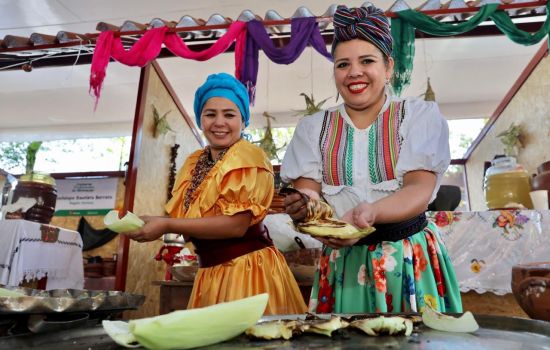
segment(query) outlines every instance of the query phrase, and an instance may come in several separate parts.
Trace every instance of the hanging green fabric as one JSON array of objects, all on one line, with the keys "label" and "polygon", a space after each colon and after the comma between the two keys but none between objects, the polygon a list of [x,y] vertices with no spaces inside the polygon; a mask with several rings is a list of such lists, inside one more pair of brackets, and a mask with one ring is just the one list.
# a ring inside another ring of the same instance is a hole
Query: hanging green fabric
[{"label": "hanging green fabric", "polygon": [[391,32],[394,42],[392,56],[394,60],[394,72],[392,80],[392,85],[394,92],[400,96],[403,89],[410,84],[411,77],[415,52],[415,28],[400,18],[391,18]]},{"label": "hanging green fabric", "polygon": [[442,23],[420,12],[413,10],[406,10],[397,12],[397,15],[415,28],[425,33],[438,36],[450,36],[462,34],[473,29],[486,20],[497,10],[499,4],[488,4],[481,7],[479,11],[472,17],[466,21],[459,23]]},{"label": "hanging green fabric", "polygon": [[[477,14],[468,20],[457,24],[453,23],[442,23],[415,10],[406,10],[397,12],[398,18],[392,18],[392,35],[394,39],[394,52],[393,56],[395,61],[393,87],[398,96],[402,91],[410,82],[410,77],[412,72],[414,55],[414,34],[415,28],[425,33],[438,36],[451,36],[461,34],[469,31],[473,29],[483,22],[489,19],[493,20],[496,26],[509,38],[516,43],[524,45],[532,45],[541,41],[550,31],[550,19],[547,17],[545,22],[541,28],[535,33],[526,32],[518,29],[506,12],[498,9],[499,4],[488,4],[481,7]],[[550,13],[550,0],[546,5],[546,14]]]},{"label": "hanging green fabric", "polygon": [[[546,35],[550,33],[550,19],[547,17],[544,23],[536,33],[530,33],[518,29],[507,14],[503,11],[497,11],[495,14],[491,15],[491,18],[499,29],[503,33],[514,42],[526,46],[539,43]],[[548,15],[550,8],[550,0],[546,6],[546,11]],[[550,48],[550,41],[549,46]]]}]

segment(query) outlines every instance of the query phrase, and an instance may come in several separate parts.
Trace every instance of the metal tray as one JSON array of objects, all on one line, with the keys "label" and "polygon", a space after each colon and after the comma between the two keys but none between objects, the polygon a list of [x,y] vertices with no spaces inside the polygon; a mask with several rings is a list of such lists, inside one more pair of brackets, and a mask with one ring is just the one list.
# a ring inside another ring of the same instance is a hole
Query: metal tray
[{"label": "metal tray", "polygon": [[[299,336],[287,341],[276,340],[270,341],[258,341],[251,340],[242,335],[223,343],[201,348],[218,350],[243,349],[311,349],[336,350],[347,349],[438,349],[497,349],[501,350],[516,349],[548,349],[550,345],[550,322],[532,320],[507,317],[474,315],[481,328],[473,334],[441,332],[429,329],[422,325],[418,326],[410,337],[400,336],[390,336],[370,337],[354,331],[346,331],[329,338],[324,336],[307,334]],[[43,350],[76,349],[126,349],[116,345],[106,334],[100,325],[92,326],[46,334],[38,334],[8,337],[0,337],[0,349],[39,349]],[[295,319],[306,315],[293,315]],[[289,318],[280,316],[274,319]]]},{"label": "metal tray", "polygon": [[51,313],[70,312],[79,312],[136,309],[143,304],[146,296],[116,291],[97,291],[70,289],[61,289],[46,291],[21,287],[4,287],[0,287],[22,293],[25,296],[17,297],[0,297],[0,315]]}]

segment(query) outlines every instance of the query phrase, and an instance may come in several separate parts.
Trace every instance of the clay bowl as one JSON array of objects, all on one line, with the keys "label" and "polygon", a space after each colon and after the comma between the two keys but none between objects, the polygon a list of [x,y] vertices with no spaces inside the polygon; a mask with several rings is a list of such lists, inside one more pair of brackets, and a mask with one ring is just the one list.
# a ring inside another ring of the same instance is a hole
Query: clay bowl
[{"label": "clay bowl", "polygon": [[516,265],[512,269],[512,279],[511,286],[515,299],[528,316],[535,319],[550,321],[550,262],[538,262]]}]

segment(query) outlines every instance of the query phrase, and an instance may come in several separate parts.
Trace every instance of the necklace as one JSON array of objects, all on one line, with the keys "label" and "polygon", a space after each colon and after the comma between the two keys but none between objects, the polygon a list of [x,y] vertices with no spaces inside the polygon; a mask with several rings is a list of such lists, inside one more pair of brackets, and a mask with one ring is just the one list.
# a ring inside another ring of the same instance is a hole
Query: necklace
[{"label": "necklace", "polygon": [[207,146],[201,154],[192,172],[192,177],[191,184],[187,190],[185,195],[184,202],[185,210],[188,210],[196,190],[203,181],[206,176],[217,162],[218,161],[223,158],[223,157],[229,148],[227,148],[220,152],[216,158],[217,159],[212,159],[210,150],[210,146]]}]

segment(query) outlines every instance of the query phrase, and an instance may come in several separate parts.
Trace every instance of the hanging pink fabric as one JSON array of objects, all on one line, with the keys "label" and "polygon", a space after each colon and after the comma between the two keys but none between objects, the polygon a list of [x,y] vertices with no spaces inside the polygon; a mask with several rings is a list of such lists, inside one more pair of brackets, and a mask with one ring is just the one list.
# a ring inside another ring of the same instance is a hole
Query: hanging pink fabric
[{"label": "hanging pink fabric", "polygon": [[158,56],[164,43],[169,50],[180,57],[201,61],[207,60],[227,50],[235,40],[237,40],[235,50],[236,72],[240,72],[240,64],[242,60],[246,38],[246,23],[238,21],[231,24],[227,32],[208,49],[198,52],[190,50],[182,39],[175,32],[169,32],[169,27],[161,27],[148,30],[127,52],[122,44],[120,37],[115,37],[115,33],[111,31],[102,32],[98,38],[92,59],[90,79],[90,88],[96,100],[96,106],[99,99],[108,64],[111,57],[126,65],[143,67]]}]

